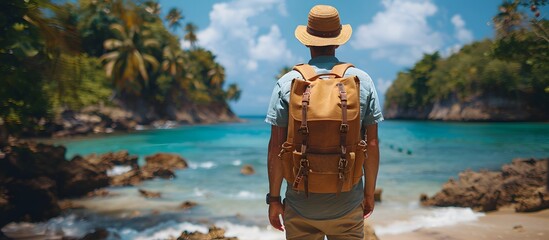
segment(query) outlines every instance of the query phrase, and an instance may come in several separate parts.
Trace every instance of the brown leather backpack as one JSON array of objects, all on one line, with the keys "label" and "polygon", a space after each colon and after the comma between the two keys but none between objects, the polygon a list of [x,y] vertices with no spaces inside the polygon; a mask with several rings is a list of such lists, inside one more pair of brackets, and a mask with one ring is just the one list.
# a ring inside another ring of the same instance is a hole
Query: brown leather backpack
[{"label": "brown leather backpack", "polygon": [[301,73],[304,79],[294,79],[291,87],[289,107],[289,119],[287,139],[283,145],[279,156],[282,162],[284,178],[289,182],[294,190],[306,192],[307,197],[309,192],[316,193],[337,193],[350,191],[353,186],[358,183],[363,174],[363,164],[366,158],[366,143],[361,139],[360,132],[361,128],[360,113],[360,82],[357,76],[342,77],[346,70],[354,65],[342,63],[334,66],[331,72],[326,74],[317,74],[311,66],[304,64],[296,65],[293,69]]}]

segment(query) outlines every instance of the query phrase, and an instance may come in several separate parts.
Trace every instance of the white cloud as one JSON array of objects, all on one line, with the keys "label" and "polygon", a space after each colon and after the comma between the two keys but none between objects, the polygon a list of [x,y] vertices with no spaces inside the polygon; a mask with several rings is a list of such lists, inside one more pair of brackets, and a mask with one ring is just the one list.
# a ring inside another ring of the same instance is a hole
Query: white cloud
[{"label": "white cloud", "polygon": [[282,16],[287,15],[286,5],[284,0],[233,0],[235,1],[214,4],[212,10],[209,15],[210,19],[210,24],[205,30],[198,32],[199,45],[213,51],[216,55],[220,63],[225,66],[229,75],[239,74],[243,71],[253,71],[257,69],[261,61],[272,63],[278,63],[287,62],[293,60],[293,56],[286,46],[286,41],[281,35],[278,25],[274,24],[267,28],[269,32],[260,36],[260,26],[255,25],[253,19],[256,17],[260,17],[265,14],[278,14]]},{"label": "white cloud", "polygon": [[376,89],[377,89],[379,94],[385,95],[386,92],[391,85],[393,81],[391,80],[386,80],[382,78],[378,78],[375,82]]},{"label": "white cloud", "polygon": [[371,49],[373,52],[372,57],[380,59],[387,59],[394,63],[401,65],[409,65],[421,58],[422,54],[437,51],[443,44],[443,38],[441,33],[432,30],[428,24],[427,18],[433,16],[438,10],[436,6],[429,0],[383,0],[382,3],[384,9],[376,14],[370,23],[358,26],[354,34],[354,38],[351,44],[355,49]]},{"label": "white cloud", "polygon": [[459,42],[463,43],[467,43],[473,40],[473,37],[472,32],[465,27],[465,22],[459,14],[455,15],[451,18],[452,25],[453,23],[455,30],[455,36]]}]

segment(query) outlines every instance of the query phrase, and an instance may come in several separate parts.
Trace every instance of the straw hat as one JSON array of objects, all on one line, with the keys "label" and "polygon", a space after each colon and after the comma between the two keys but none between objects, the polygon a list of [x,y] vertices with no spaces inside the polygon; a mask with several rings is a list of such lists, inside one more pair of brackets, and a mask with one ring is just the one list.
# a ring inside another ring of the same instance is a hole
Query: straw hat
[{"label": "straw hat", "polygon": [[298,26],[295,31],[295,37],[303,44],[307,46],[319,46],[338,45],[342,45],[350,39],[353,30],[349,24],[341,25],[338,11],[334,7],[325,5],[315,5],[310,11],[308,17],[308,22],[307,26],[301,25]]}]

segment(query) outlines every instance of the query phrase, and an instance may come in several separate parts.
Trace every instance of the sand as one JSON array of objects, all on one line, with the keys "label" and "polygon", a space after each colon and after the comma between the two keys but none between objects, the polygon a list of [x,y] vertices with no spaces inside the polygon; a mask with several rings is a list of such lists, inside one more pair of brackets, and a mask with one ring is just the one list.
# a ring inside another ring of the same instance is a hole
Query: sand
[{"label": "sand", "polygon": [[462,223],[451,226],[419,229],[413,232],[400,234],[379,236],[380,240],[460,240],[493,239],[520,240],[549,240],[549,209],[543,211],[532,213],[515,213],[513,209],[508,208],[486,214],[486,216],[480,217],[478,221]]}]

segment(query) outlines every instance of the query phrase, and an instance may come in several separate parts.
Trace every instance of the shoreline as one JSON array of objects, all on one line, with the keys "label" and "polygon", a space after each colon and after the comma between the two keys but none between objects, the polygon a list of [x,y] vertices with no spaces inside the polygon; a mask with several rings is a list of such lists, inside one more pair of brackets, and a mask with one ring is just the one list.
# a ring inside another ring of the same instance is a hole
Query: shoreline
[{"label": "shoreline", "polygon": [[549,237],[549,209],[531,213],[517,213],[511,208],[503,208],[500,210],[487,213],[476,221],[472,221],[460,223],[449,226],[426,228],[422,228],[411,232],[388,235],[381,235],[379,239],[386,240],[441,240],[439,239],[454,240],[485,239],[493,239],[520,240],[524,239],[535,240],[543,240]]},{"label": "shoreline", "polygon": [[229,121],[207,122],[191,123],[177,122],[173,121],[175,124],[169,127],[156,127],[152,124],[146,125],[139,125],[143,128],[139,129],[125,130],[115,130],[111,132],[103,132],[83,134],[78,134],[63,136],[49,136],[27,137],[21,137],[17,139],[28,141],[33,141],[43,143],[56,145],[58,141],[69,140],[83,140],[96,138],[100,138],[110,136],[117,136],[131,134],[138,132],[142,132],[151,131],[173,129],[189,126],[204,126],[225,124],[238,123],[245,123],[249,121],[242,117],[236,117],[236,119]]}]

